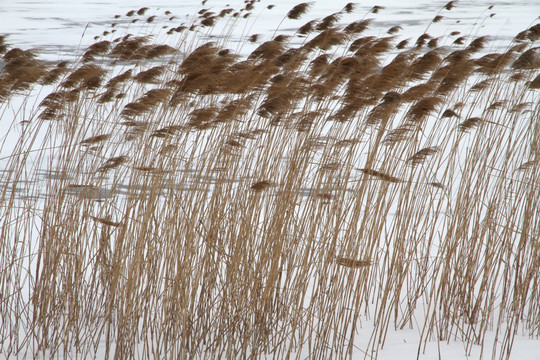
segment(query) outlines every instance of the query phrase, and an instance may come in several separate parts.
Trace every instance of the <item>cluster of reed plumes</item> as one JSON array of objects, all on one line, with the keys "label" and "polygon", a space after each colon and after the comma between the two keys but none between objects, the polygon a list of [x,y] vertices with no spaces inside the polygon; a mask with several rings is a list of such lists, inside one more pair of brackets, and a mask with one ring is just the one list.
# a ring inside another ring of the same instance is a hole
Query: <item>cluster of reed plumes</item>
[{"label": "cluster of reed plumes", "polygon": [[[454,32],[437,38],[426,32],[410,43],[399,37],[401,26],[393,26],[383,37],[363,34],[377,24],[368,14],[385,13],[381,6],[372,7],[360,21],[341,25],[342,14],[361,11],[350,3],[341,11],[299,26],[297,32],[262,41],[251,33],[240,41],[258,46],[245,57],[230,49],[227,30],[245,21],[256,4],[251,0],[238,12],[229,7],[218,13],[203,8],[191,23],[164,27],[153,37],[122,34],[115,24],[82,53],[76,63],[46,64],[32,51],[8,47],[2,37],[1,110],[6,117],[16,99],[24,99],[11,131],[19,136],[8,157],[2,158],[0,227],[0,356],[85,356],[96,353],[117,358],[347,358],[355,354],[375,358],[392,329],[414,328],[419,334],[419,354],[430,341],[463,341],[467,354],[476,345],[495,358],[509,358],[515,335],[540,336],[540,154],[539,53],[540,23],[523,30],[500,54],[486,51],[492,39]],[[116,22],[176,23],[171,12],[149,16],[145,7],[115,18]],[[309,15],[310,3],[302,3],[286,14],[290,20]],[[209,42],[205,37],[216,25],[225,24],[223,36]],[[431,22],[443,22],[455,4],[450,1]],[[163,45],[153,40],[176,37],[178,46]],[[373,328],[369,339],[356,337],[358,329]]]}]

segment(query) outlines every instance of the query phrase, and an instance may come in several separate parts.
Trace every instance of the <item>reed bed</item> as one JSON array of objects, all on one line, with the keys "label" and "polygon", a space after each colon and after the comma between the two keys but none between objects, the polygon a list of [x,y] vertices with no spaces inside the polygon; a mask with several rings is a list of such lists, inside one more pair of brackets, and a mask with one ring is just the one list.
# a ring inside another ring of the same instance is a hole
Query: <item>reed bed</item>
[{"label": "reed bed", "polygon": [[[174,14],[142,8],[115,17],[106,31],[81,51],[76,62],[45,63],[34,50],[24,50],[8,45],[9,37],[2,37],[1,110],[4,116],[21,103],[7,136],[17,138],[2,161],[0,223],[0,356],[38,357],[173,358],[376,358],[390,332],[410,328],[419,333],[418,354],[431,342],[463,342],[466,355],[479,345],[485,358],[508,359],[517,334],[538,338],[540,334],[540,106],[538,84],[540,24],[532,24],[496,52],[489,52],[492,39],[451,32],[435,38],[427,32],[432,24],[446,21],[456,2],[445,3],[417,40],[400,38],[401,24],[369,34],[385,10],[377,5],[367,11],[352,3],[325,18],[307,20],[311,3],[296,4],[283,18],[299,22],[294,33],[279,34],[279,26],[269,40],[246,32],[239,45],[231,41],[231,29],[249,21],[251,12],[265,6],[248,0],[242,9],[202,9],[185,23],[173,22]],[[145,22],[155,35],[129,34],[134,20]],[[342,15],[356,12],[360,20],[347,24],[341,22]],[[369,340],[357,337],[358,329],[373,328]],[[176,47],[159,41],[174,38]],[[211,37],[216,26],[222,36]]]}]

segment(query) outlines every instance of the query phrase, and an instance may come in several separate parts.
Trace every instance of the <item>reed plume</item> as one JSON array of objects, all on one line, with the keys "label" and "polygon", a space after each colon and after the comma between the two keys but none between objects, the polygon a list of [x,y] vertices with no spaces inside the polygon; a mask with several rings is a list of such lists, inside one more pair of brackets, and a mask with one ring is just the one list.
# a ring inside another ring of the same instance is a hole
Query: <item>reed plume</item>
[{"label": "reed plume", "polygon": [[358,268],[369,267],[372,263],[368,260],[359,260],[343,257],[336,257],[336,260],[335,260],[338,265],[350,268]]},{"label": "reed plume", "polygon": [[296,5],[290,10],[286,16],[290,19],[295,19],[295,20],[299,19],[302,15],[304,15],[312,4],[313,3],[306,2],[305,3],[301,3],[297,5]]},{"label": "reed plume", "polygon": [[381,180],[386,181],[393,183],[401,183],[402,181],[400,179],[380,171],[375,170],[366,168],[363,168],[359,170],[365,174],[376,178],[377,178]]},{"label": "reed plume", "polygon": [[263,191],[269,188],[274,186],[275,185],[271,182],[267,180],[264,180],[253,183],[250,187],[250,189],[258,193]]},{"label": "reed plume", "polygon": [[413,166],[415,166],[420,164],[424,162],[428,157],[433,155],[440,151],[440,148],[436,147],[428,147],[420,150],[406,160]]}]

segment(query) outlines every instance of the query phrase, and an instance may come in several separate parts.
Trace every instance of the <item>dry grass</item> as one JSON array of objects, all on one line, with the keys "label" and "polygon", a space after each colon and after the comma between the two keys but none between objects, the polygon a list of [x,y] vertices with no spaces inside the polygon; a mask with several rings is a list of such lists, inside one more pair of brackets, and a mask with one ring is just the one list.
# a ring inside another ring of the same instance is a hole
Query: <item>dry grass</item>
[{"label": "dry grass", "polygon": [[[298,27],[294,43],[289,36],[275,34],[246,55],[233,52],[228,30],[246,19],[257,3],[249,0],[239,12],[227,7],[217,15],[205,8],[188,23],[166,29],[159,37],[106,35],[83,51],[75,64],[44,65],[34,51],[5,47],[2,52],[6,64],[0,74],[0,99],[3,112],[16,99],[30,99],[41,91],[37,107],[24,100],[22,132],[9,156],[2,159],[0,223],[0,343],[2,355],[52,358],[101,352],[113,358],[289,358],[308,353],[310,358],[350,358],[360,341],[365,352],[376,357],[391,329],[415,328],[420,335],[419,353],[429,341],[462,341],[467,353],[477,344],[494,358],[509,359],[517,331],[536,338],[540,335],[540,242],[540,148],[538,24],[522,31],[502,53],[484,54],[487,38],[453,40],[458,32],[434,38],[425,31],[410,48],[399,35],[403,24],[390,28],[388,37],[358,35],[376,24],[375,19],[365,19],[341,26],[342,15],[356,11],[353,2],[340,11]],[[163,18],[144,7],[114,19],[158,24]],[[208,42],[204,35],[224,22],[228,24],[220,42]],[[306,15],[311,4],[302,2],[284,16],[292,21]],[[354,335],[364,321],[374,328],[370,339],[359,339]],[[431,22],[443,23],[456,2],[448,2]],[[178,36],[178,47],[152,42],[162,36]],[[384,15],[384,8],[376,6],[366,12]],[[484,340],[488,332],[495,332],[495,343]],[[246,43],[259,41],[257,36],[245,36]],[[453,46],[436,47],[442,41]]]}]

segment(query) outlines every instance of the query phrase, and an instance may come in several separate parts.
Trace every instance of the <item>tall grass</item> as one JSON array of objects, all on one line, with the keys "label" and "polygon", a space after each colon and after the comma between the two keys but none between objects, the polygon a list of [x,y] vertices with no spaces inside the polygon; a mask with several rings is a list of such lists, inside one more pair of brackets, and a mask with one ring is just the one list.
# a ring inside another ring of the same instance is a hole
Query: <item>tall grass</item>
[{"label": "tall grass", "polygon": [[[172,13],[148,15],[146,7],[115,18],[117,22],[146,21],[156,37],[115,32],[115,23],[72,63],[46,64],[32,51],[9,47],[2,36],[1,110],[4,118],[16,104],[21,104],[7,138],[18,136],[7,157],[2,158],[0,224],[1,356],[51,357],[104,355],[108,358],[351,358],[354,354],[376,359],[390,331],[413,327],[420,335],[419,355],[429,342],[463,341],[466,353],[479,344],[486,357],[509,359],[515,335],[540,336],[540,183],[540,108],[538,85],[540,23],[526,29],[497,54],[487,51],[489,39],[448,34],[436,39],[427,33],[433,22],[443,22],[455,2],[446,3],[412,46],[402,41],[399,23],[382,36],[362,34],[376,23],[369,16],[385,9],[375,6],[356,23],[340,24],[341,15],[358,10],[350,3],[342,11],[300,25],[294,36],[276,35],[264,42],[247,33],[238,49],[258,43],[249,54],[235,54],[230,35],[232,28],[245,22],[256,3],[250,0],[240,11],[227,8],[218,13],[203,9],[189,23],[161,28]],[[309,15],[310,2],[294,6],[286,15],[291,20]],[[358,328],[372,327],[371,339],[358,339]],[[223,36],[208,42],[213,26],[221,26]],[[159,42],[175,36],[177,47]],[[488,333],[495,333],[495,342],[485,341]]]}]

